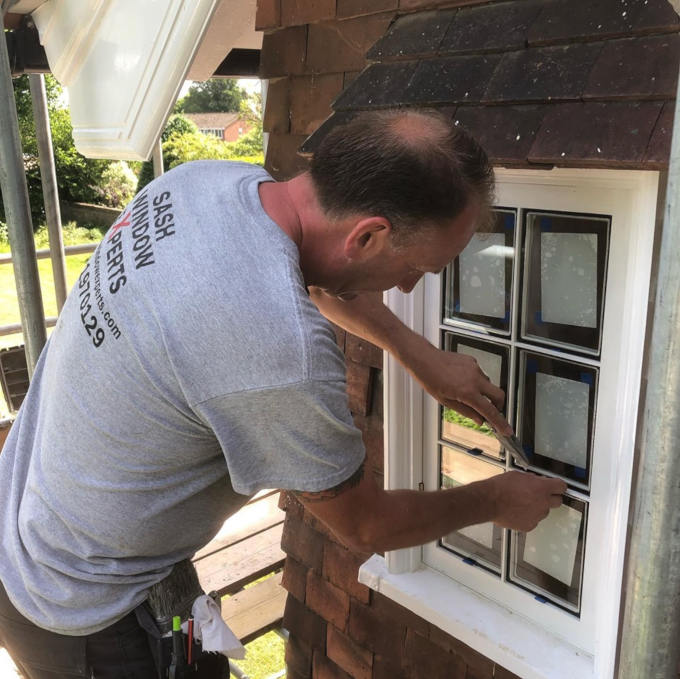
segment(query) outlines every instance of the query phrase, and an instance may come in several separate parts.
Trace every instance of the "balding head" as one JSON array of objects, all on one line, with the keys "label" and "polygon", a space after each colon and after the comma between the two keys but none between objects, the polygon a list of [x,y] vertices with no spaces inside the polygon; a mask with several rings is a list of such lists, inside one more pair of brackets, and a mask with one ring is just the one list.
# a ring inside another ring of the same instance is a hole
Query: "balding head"
[{"label": "balding head", "polygon": [[322,209],[332,219],[357,214],[383,216],[390,221],[396,243],[403,243],[413,238],[422,228],[446,224],[457,217],[472,200],[480,204],[482,215],[488,214],[493,194],[493,172],[485,152],[471,136],[453,124],[451,120],[436,111],[400,110],[363,113],[349,123],[334,130],[324,139],[311,164],[311,175]]}]

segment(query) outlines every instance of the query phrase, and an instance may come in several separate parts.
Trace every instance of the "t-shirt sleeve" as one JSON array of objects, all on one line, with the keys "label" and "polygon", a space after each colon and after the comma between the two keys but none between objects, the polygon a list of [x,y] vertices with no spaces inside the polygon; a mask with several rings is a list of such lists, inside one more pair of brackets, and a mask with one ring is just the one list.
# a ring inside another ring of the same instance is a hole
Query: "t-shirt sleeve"
[{"label": "t-shirt sleeve", "polygon": [[233,487],[238,493],[251,494],[265,488],[275,488],[313,492],[328,489],[348,479],[364,461],[365,453],[360,432],[353,424],[348,406],[344,381],[320,381],[310,380],[280,387],[253,390],[216,397],[195,405],[194,410],[214,432],[223,451]]}]

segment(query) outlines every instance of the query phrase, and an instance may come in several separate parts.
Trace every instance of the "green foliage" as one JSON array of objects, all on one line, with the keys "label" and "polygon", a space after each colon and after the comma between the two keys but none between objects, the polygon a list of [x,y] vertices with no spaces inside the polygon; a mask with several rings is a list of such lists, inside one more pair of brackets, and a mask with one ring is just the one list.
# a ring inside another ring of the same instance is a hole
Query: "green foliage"
[{"label": "green foliage", "polygon": [[[93,202],[97,200],[97,189],[103,173],[111,163],[110,161],[87,159],[77,152],[73,144],[72,127],[69,111],[62,104],[62,88],[52,76],[46,75],[45,81],[59,196],[61,200],[80,202]],[[28,76],[24,75],[13,80],[13,82],[29,197],[34,225],[44,220],[44,210],[37,144]],[[0,203],[0,216],[4,216],[4,208]]]},{"label": "green foliage", "polygon": [[[63,241],[65,246],[87,243],[97,243],[102,239],[106,231],[104,228],[93,226],[80,225],[75,222],[69,222],[63,225],[62,230]],[[47,227],[43,224],[36,231],[34,235],[36,249],[48,248],[49,244],[49,237]],[[0,222],[0,253],[5,252],[9,252],[9,241],[6,223]]]},{"label": "green foliage", "polygon": [[[164,145],[171,137],[189,133],[198,132],[198,128],[194,122],[180,114],[175,114],[170,117],[161,135],[161,141]],[[139,178],[137,186],[137,192],[141,191],[154,177],[153,163],[151,159],[144,162],[139,173]],[[173,158],[169,157],[164,148],[163,157],[164,172],[170,169]]]},{"label": "green foliage", "polygon": [[125,161],[117,161],[112,163],[106,168],[102,174],[100,183],[96,188],[98,199],[98,203],[111,207],[122,209],[134,196],[137,185],[137,177],[129,166]]},{"label": "green foliage", "polygon": [[485,422],[483,425],[479,425],[469,418],[463,416],[454,410],[448,408],[444,408],[444,419],[449,422],[463,426],[467,428],[476,430],[487,435],[494,435],[492,430]]},{"label": "green foliage", "polygon": [[227,144],[216,138],[197,131],[174,136],[162,145],[164,156],[168,158],[168,162],[170,169],[185,162],[202,159],[230,159],[232,154]]},{"label": "green foliage", "polygon": [[223,144],[228,147],[232,158],[239,158],[245,156],[254,156],[261,155],[263,151],[263,134],[261,121],[240,138],[234,142],[230,142]]},{"label": "green foliage", "polygon": [[215,78],[202,82],[194,82],[190,87],[186,96],[177,103],[175,110],[184,113],[227,112],[239,112],[242,101],[247,98],[247,93],[240,87],[234,79]]}]

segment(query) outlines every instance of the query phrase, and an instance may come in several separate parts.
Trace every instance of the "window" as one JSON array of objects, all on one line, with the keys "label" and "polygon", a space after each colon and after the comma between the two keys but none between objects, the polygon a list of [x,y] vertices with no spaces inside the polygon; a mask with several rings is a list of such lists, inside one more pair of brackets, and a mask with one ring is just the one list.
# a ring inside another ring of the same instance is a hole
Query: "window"
[{"label": "window", "polygon": [[[387,554],[387,570],[370,560],[361,578],[521,676],[611,676],[613,672],[629,499],[656,204],[657,173],[581,170],[526,171],[497,170],[497,215],[490,232],[477,234],[442,276],[428,275],[409,297],[392,290],[386,296],[388,304],[405,322],[442,349],[473,355],[489,378],[507,392],[505,411],[531,463],[530,473],[564,479],[569,486],[562,505],[529,534],[503,530],[490,523],[459,530],[421,548]],[[439,406],[412,383],[391,356],[386,363],[386,430],[388,487],[449,488],[516,468],[490,430]]]},{"label": "window", "polygon": [[200,131],[203,134],[216,137],[220,139],[224,139],[224,132],[223,128],[201,128]]}]

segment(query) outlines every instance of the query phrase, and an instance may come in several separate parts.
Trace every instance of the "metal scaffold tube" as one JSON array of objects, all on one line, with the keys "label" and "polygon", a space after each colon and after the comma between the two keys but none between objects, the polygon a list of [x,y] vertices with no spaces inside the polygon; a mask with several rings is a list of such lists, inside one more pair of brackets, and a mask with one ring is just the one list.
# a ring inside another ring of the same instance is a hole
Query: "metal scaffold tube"
[{"label": "metal scaffold tube", "polygon": [[29,79],[38,147],[41,178],[53,273],[58,310],[61,311],[67,297],[66,264],[62,231],[62,226],[55,167],[44,76],[40,74],[30,74]]},{"label": "metal scaffold tube", "polygon": [[14,271],[29,374],[32,375],[40,353],[46,341],[46,332],[30,210],[11,75],[7,46],[4,36],[4,22],[0,15],[0,28],[2,35],[0,42],[0,184],[6,216],[11,250],[13,255]]},{"label": "metal scaffold tube", "polygon": [[676,107],[666,195],[666,203],[660,249],[657,287],[651,335],[648,340],[646,392],[639,442],[640,456],[632,507],[630,543],[628,549],[625,597],[618,675],[619,679],[676,679],[680,657],[680,464],[680,239],[680,107]]}]

